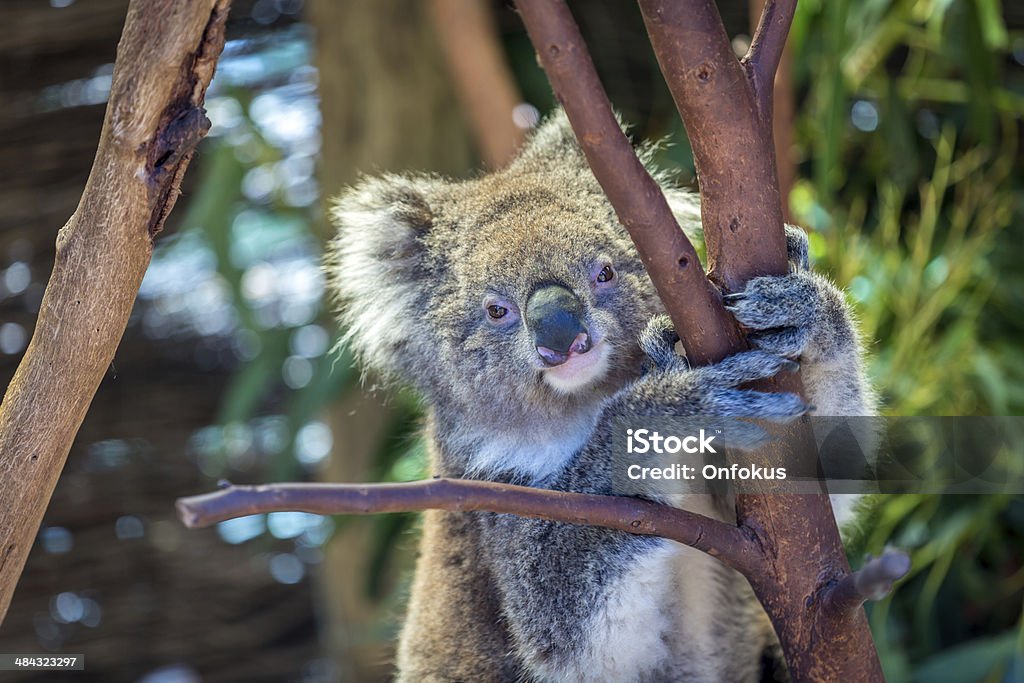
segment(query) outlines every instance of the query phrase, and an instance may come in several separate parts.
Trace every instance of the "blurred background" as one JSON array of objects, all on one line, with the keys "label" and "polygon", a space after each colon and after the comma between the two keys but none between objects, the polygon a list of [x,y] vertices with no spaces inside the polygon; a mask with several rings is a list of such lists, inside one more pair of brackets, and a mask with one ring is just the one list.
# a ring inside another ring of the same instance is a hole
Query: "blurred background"
[{"label": "blurred background", "polygon": [[[339,518],[283,513],[247,517],[201,531],[186,531],[173,516],[174,497],[209,490],[220,477],[240,484],[281,480],[380,481],[417,479],[426,473],[414,397],[367,392],[338,341],[319,265],[328,199],[361,173],[416,168],[465,178],[502,163],[528,129],[554,102],[520,22],[506,1],[471,0],[472,13],[442,0],[234,0],[225,50],[206,101],[213,128],[199,149],[144,283],[127,332],[72,450],[0,636],[0,652],[86,654],[86,672],[3,675],[3,680],[174,683],[245,681],[385,681],[416,542],[415,515]],[[1024,414],[1024,177],[1020,163],[1024,89],[1024,3],[1004,0],[801,0],[778,85],[776,139],[791,219],[809,229],[815,265],[847,288],[870,345],[870,369],[889,415]],[[0,357],[0,381],[5,387],[27,343],[52,261],[56,232],[76,208],[95,150],[127,0],[4,0],[0,7]],[[854,563],[892,543],[912,551],[914,570],[894,596],[869,607],[872,627],[890,682],[1024,681],[1024,501],[1017,497],[908,496],[883,497],[865,514],[849,550]],[[612,101],[639,137],[670,138],[660,160],[684,185],[694,183],[692,157],[633,4],[614,0],[571,2]],[[751,8],[745,0],[718,2],[738,52],[749,43]]]}]

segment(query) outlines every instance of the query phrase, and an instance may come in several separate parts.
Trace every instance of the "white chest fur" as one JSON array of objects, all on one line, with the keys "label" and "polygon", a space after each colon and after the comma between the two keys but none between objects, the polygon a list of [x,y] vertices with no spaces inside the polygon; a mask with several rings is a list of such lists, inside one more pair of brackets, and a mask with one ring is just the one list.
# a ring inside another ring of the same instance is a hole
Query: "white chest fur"
[{"label": "white chest fur", "polygon": [[476,430],[464,432],[458,440],[471,451],[470,464],[466,473],[471,476],[486,479],[504,472],[511,472],[528,482],[539,482],[553,475],[563,468],[587,442],[594,430],[598,414],[597,408],[570,420],[563,421],[528,431],[518,430],[482,432]]},{"label": "white chest fur", "polygon": [[632,681],[680,677],[692,683],[717,683],[723,679],[718,654],[720,644],[716,644],[714,604],[718,591],[713,575],[715,560],[697,551],[666,541],[662,547],[645,555],[610,588],[605,605],[595,613],[586,629],[588,641],[582,655],[556,670],[542,664],[533,670],[540,680],[587,683],[609,681]]}]

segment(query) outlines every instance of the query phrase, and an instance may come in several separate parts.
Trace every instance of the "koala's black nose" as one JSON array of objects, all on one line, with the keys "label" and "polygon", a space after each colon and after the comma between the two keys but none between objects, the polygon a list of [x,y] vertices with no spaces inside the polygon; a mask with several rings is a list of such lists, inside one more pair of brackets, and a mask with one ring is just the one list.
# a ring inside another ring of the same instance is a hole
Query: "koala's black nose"
[{"label": "koala's black nose", "polygon": [[590,333],[584,323],[584,306],[572,291],[560,285],[547,285],[535,291],[528,299],[525,312],[525,321],[534,338],[534,342],[538,353],[547,365],[554,366],[563,363],[574,355],[585,353],[591,349]]}]

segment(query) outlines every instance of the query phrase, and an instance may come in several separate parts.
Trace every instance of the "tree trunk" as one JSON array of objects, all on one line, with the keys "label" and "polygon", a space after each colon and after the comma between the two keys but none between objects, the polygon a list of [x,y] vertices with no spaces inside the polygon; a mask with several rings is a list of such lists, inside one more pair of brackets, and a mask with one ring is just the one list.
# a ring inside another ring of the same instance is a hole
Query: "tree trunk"
[{"label": "tree trunk", "polygon": [[223,44],[228,0],[204,0],[185,4],[166,0],[136,0],[131,3],[120,42],[104,124],[92,170],[77,210],[58,234],[54,267],[42,302],[33,338],[0,406],[0,550],[0,620],[4,615],[73,441],[98,386],[116,351],[152,253],[153,240],[176,202],[178,188],[195,146],[210,127],[201,106]]}]

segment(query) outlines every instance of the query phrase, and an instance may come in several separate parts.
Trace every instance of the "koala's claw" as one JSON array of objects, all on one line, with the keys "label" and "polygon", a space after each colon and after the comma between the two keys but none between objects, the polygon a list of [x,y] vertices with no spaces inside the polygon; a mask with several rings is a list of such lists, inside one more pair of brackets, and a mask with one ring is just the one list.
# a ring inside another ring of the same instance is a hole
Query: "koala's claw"
[{"label": "koala's claw", "polygon": [[755,330],[800,326],[816,319],[821,296],[817,282],[805,273],[785,276],[766,276],[752,279],[743,291],[727,302],[727,307],[744,327]]},{"label": "koala's claw", "polygon": [[[644,334],[645,349],[658,366],[650,369],[646,375],[619,395],[612,410],[619,414],[638,415],[725,417],[741,417],[786,422],[807,413],[809,407],[795,394],[759,392],[738,388],[749,382],[773,376],[783,371],[793,372],[800,366],[792,360],[761,350],[754,350],[736,354],[712,365],[689,369],[672,348],[670,329],[663,321],[652,322]],[[748,444],[756,443],[758,432],[754,430],[745,436]]]},{"label": "koala's claw", "polygon": [[735,354],[719,363],[696,370],[710,387],[704,406],[708,414],[729,417],[747,417],[786,422],[807,413],[808,407],[798,395],[784,393],[766,393],[735,388],[744,383],[773,376],[783,371],[793,372],[799,369],[799,364],[791,360],[759,350]]},{"label": "koala's claw", "polygon": [[666,369],[675,367],[681,363],[686,364],[686,359],[678,354],[675,348],[680,339],[674,328],[670,318],[666,315],[659,315],[651,319],[641,334],[639,340],[640,347],[657,368]]}]

